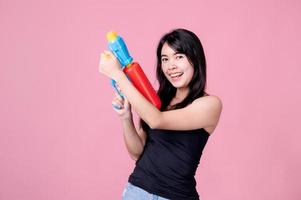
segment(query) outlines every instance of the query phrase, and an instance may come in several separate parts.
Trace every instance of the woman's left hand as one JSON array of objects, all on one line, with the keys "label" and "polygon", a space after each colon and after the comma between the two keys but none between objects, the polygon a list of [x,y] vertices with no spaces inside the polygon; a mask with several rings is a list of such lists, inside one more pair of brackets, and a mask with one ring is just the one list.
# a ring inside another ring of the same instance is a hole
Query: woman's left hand
[{"label": "woman's left hand", "polygon": [[109,51],[104,51],[101,55],[99,65],[99,72],[103,74],[112,79],[114,79],[115,75],[123,71],[120,64],[116,57]]}]

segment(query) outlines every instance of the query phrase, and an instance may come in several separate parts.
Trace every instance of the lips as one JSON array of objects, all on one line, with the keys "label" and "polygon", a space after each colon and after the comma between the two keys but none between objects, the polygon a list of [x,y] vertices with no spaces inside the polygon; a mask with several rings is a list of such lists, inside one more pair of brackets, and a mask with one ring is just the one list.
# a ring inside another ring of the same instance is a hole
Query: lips
[{"label": "lips", "polygon": [[177,72],[179,73],[173,73],[168,75],[172,78],[176,78],[181,76],[182,75],[184,74],[181,72]]}]

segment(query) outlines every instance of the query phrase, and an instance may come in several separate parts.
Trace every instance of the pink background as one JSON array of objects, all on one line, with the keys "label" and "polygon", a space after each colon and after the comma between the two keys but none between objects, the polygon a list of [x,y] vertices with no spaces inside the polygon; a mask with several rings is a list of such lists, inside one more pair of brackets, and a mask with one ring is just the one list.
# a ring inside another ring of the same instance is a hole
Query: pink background
[{"label": "pink background", "polygon": [[199,36],[204,46],[208,62],[208,92],[218,96],[222,99],[224,107],[218,128],[210,138],[204,152],[196,177],[198,190],[202,200],[299,200],[301,195],[300,146],[301,83],[300,79],[301,53],[301,2],[296,0],[200,1],[187,0],[183,1],[121,1],[113,0],[104,2],[91,0],[71,1],[64,0],[48,1],[30,0],[24,1],[0,0],[0,92],[0,200],[79,200],[120,199],[123,188],[134,166],[134,161],[128,156],[123,140],[120,120],[111,107],[113,92],[108,79],[98,73],[98,65],[99,53],[106,48],[105,33],[111,30],[118,31],[126,41],[133,56],[144,68],[145,72],[155,87],[155,54],[156,46],[162,34],[174,28],[181,27],[192,30]]}]

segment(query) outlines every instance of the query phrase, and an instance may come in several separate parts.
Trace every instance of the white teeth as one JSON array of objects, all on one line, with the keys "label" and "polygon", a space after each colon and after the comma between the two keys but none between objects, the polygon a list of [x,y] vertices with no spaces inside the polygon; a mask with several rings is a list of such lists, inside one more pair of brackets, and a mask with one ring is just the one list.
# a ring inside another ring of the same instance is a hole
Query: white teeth
[{"label": "white teeth", "polygon": [[169,75],[173,78],[179,76],[180,76],[184,73],[174,73],[176,74],[171,74]]}]

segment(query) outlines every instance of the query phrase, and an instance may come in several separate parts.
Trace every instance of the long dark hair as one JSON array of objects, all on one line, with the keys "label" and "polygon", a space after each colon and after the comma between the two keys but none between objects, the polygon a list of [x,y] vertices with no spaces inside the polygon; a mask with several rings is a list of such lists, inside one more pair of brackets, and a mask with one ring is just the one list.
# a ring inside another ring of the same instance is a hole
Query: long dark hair
[{"label": "long dark hair", "polygon": [[[196,99],[200,97],[208,95],[205,91],[206,85],[206,61],[204,52],[203,47],[198,37],[192,32],[188,30],[184,29],[175,29],[168,33],[163,36],[159,42],[157,49],[157,61],[156,76],[159,83],[159,88],[157,93],[161,100],[162,105],[160,110],[162,111],[166,110],[172,99],[175,97],[177,89],[171,84],[165,76],[162,70],[161,55],[161,51],[164,44],[167,43],[175,52],[185,54],[191,64],[194,68],[194,73],[192,79],[189,84],[189,92],[183,101],[172,106],[170,109],[178,109],[183,108],[192,103]],[[141,118],[140,121],[140,125],[145,132],[150,128]]]}]

